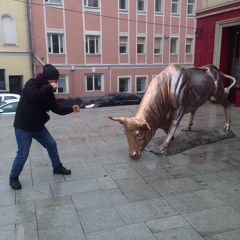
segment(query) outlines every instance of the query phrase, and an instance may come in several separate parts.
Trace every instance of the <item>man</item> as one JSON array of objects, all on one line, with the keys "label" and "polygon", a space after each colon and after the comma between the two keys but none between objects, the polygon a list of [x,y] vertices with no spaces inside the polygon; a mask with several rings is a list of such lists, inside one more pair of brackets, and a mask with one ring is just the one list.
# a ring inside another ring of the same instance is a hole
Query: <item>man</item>
[{"label": "man", "polygon": [[37,75],[36,79],[29,79],[23,89],[16,113],[14,121],[15,134],[18,147],[18,151],[12,166],[9,183],[14,190],[22,189],[21,183],[19,181],[19,176],[28,157],[31,144],[33,139],[37,140],[46,149],[51,160],[54,174],[60,174],[67,175],[71,174],[71,170],[64,168],[60,160],[56,142],[46,128],[45,124],[50,118],[47,112],[51,110],[53,112],[60,115],[65,115],[74,112],[79,112],[80,110],[78,105],[70,106],[62,106],[58,105],[55,99],[54,91],[57,87],[56,83],[59,76],[58,70],[50,64],[43,65],[43,72]]}]

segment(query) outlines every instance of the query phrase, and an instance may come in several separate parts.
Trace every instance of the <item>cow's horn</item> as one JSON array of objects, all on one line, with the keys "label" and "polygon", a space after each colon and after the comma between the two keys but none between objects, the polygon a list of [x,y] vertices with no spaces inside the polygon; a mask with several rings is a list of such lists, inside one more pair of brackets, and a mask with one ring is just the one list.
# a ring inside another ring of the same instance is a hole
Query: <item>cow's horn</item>
[{"label": "cow's horn", "polygon": [[120,123],[124,125],[125,121],[126,123],[126,118],[124,117],[113,117],[109,116],[110,119],[114,121],[118,121]]}]

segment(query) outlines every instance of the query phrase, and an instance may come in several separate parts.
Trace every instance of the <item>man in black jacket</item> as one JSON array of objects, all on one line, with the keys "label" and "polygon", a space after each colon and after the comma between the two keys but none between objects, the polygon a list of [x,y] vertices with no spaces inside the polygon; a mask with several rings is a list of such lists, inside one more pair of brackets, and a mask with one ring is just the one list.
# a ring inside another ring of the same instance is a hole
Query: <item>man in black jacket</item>
[{"label": "man in black jacket", "polygon": [[18,147],[18,151],[12,166],[9,183],[14,190],[21,189],[21,184],[19,181],[19,176],[28,157],[31,144],[33,139],[37,140],[46,149],[51,160],[54,174],[62,174],[67,175],[71,174],[71,170],[67,169],[63,167],[59,157],[56,142],[46,128],[45,124],[50,118],[47,112],[51,110],[53,112],[60,115],[65,115],[74,112],[79,112],[80,110],[78,105],[70,106],[62,106],[58,105],[55,99],[54,91],[57,87],[56,83],[59,76],[58,70],[50,64],[43,65],[43,72],[37,75],[36,79],[29,79],[23,89],[19,103],[17,108],[14,122],[15,134]]}]

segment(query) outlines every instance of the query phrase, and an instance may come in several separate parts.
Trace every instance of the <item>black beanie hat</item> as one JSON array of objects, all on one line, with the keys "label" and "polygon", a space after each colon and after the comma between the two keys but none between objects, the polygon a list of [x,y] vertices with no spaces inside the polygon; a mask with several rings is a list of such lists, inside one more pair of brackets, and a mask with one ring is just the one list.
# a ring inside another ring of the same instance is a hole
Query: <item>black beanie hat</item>
[{"label": "black beanie hat", "polygon": [[57,80],[59,77],[59,72],[54,66],[50,64],[47,64],[43,66],[43,73],[42,73],[44,77],[48,80]]}]

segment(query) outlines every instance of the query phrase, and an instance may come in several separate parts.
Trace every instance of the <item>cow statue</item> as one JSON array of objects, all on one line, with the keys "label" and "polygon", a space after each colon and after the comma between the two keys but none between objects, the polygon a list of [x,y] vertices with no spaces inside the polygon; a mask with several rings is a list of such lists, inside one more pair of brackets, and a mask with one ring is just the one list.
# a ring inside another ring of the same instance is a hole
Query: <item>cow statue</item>
[{"label": "cow statue", "polygon": [[[182,130],[191,130],[192,125],[195,112],[200,107],[208,100],[213,97],[224,107],[226,122],[223,131],[230,131],[230,105],[227,99],[227,96],[232,86],[236,83],[236,79],[221,72],[218,68],[213,65],[209,65],[201,67],[184,68],[174,64],[167,67],[151,81],[144,95],[137,112],[134,117],[108,117],[112,120],[117,121],[123,125],[129,146],[129,156],[135,159],[139,157],[143,154],[145,148],[155,133],[158,128],[162,128],[167,135],[157,151],[161,154],[166,150],[169,144],[170,140],[174,138],[174,134],[184,114],[191,113],[190,118],[185,129]],[[232,80],[232,84],[228,87],[224,88],[222,77]]]}]

